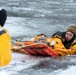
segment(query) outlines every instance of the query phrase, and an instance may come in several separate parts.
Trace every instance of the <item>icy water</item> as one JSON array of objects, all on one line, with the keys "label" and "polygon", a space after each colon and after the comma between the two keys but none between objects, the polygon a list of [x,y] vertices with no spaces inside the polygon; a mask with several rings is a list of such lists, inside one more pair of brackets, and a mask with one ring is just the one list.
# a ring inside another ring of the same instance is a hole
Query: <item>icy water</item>
[{"label": "icy water", "polygon": [[[0,9],[2,9],[3,8],[7,10],[8,17],[6,23],[4,27],[7,29],[11,36],[12,40],[20,39],[22,40],[26,40],[34,36],[35,35],[42,33],[44,33],[49,37],[55,32],[61,30],[59,31],[64,31],[71,25],[75,25],[76,23],[76,1],[74,0],[0,0]],[[42,57],[26,55],[17,53],[13,53],[11,62],[10,63],[8,66],[1,68],[0,67],[0,71],[4,71],[9,74],[12,75],[56,75],[60,73],[62,71],[67,69],[72,66],[75,66],[76,64],[76,56],[71,56],[73,57],[67,56],[65,61],[65,59],[62,60],[62,61],[50,58],[51,57]]]}]

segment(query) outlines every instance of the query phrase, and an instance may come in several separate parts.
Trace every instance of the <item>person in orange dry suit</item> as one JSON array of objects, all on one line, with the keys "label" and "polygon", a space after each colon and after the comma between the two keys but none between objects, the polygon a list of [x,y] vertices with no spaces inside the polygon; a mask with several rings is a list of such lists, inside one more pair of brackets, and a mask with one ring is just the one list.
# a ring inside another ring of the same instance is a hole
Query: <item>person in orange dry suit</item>
[{"label": "person in orange dry suit", "polygon": [[71,26],[65,31],[67,32],[57,32],[52,35],[52,38],[51,38],[47,41],[50,42],[50,47],[56,51],[57,52],[59,56],[63,56],[75,54],[76,52],[76,39],[75,41],[76,35],[76,26]]},{"label": "person in orange dry suit", "polygon": [[36,43],[41,43],[39,44],[43,43],[48,44],[46,45],[50,46],[50,44],[47,40],[47,36],[44,34],[41,34],[37,35],[27,41],[32,41]]},{"label": "person in orange dry suit", "polygon": [[75,41],[76,35],[76,26],[71,26],[65,31],[67,32],[57,32],[53,34],[51,38],[47,38],[45,34],[40,34],[35,36],[29,40],[28,41],[39,42],[46,43],[49,47],[50,45],[50,49],[51,48],[57,52],[59,56],[63,56],[75,54],[76,52],[76,39]]}]

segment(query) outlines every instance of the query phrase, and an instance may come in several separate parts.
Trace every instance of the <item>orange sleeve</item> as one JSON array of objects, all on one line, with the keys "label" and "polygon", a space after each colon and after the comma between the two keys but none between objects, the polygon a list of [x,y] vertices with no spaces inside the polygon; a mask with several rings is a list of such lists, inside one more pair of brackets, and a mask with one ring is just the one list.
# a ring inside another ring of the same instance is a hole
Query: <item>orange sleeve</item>
[{"label": "orange sleeve", "polygon": [[56,41],[54,43],[54,50],[59,54],[57,55],[65,56],[69,54],[68,50],[65,48],[61,40],[62,39],[56,38],[52,38],[50,42],[50,46],[52,49],[52,41]]},{"label": "orange sleeve", "polygon": [[70,52],[72,54],[76,54],[76,45],[75,43],[72,47],[71,45]]}]

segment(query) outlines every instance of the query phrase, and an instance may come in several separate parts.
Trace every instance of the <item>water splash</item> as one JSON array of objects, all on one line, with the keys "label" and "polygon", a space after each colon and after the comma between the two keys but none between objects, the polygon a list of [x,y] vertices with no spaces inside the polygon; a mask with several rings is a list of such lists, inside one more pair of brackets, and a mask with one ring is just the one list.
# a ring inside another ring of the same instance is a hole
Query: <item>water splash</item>
[{"label": "water splash", "polygon": [[0,75],[11,75],[7,73],[9,72],[4,71],[0,71]]}]

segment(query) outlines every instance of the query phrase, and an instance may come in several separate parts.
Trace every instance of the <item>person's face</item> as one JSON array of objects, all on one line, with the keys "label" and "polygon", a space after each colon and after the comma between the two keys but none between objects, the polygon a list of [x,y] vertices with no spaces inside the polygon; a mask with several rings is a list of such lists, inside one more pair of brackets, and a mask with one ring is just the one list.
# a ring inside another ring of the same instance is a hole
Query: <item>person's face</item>
[{"label": "person's face", "polygon": [[68,42],[69,41],[73,38],[74,34],[73,33],[68,31],[67,33],[66,31],[65,38]]},{"label": "person's face", "polygon": [[44,35],[40,37],[40,41],[44,43],[45,43],[46,39],[46,37]]}]

